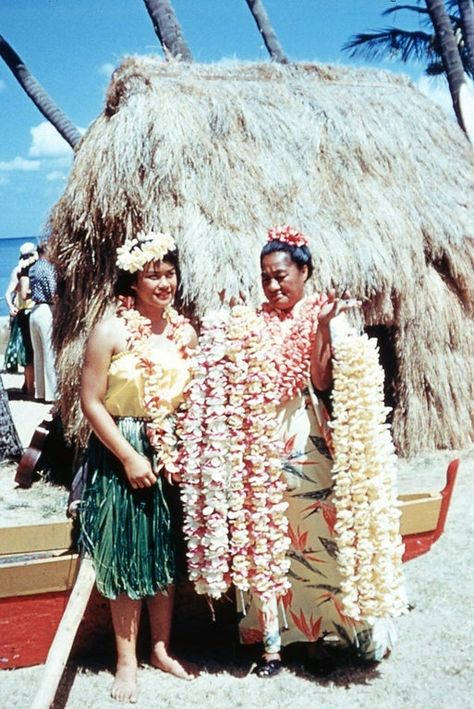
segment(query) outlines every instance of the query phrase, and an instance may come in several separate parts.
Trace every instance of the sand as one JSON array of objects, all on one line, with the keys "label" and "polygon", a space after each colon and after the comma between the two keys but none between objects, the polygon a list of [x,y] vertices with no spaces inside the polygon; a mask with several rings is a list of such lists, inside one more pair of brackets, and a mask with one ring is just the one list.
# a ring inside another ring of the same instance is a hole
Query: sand
[{"label": "sand", "polygon": [[[390,657],[375,668],[361,667],[343,660],[336,672],[326,678],[317,678],[305,669],[301,654],[294,653],[282,674],[270,681],[247,675],[253,657],[233,643],[204,642],[198,637],[190,636],[181,653],[201,667],[201,676],[188,684],[144,665],[139,672],[139,708],[227,709],[231,707],[276,709],[320,706],[326,709],[347,709],[371,706],[384,709],[459,709],[474,706],[474,597],[472,540],[474,536],[474,516],[471,493],[474,482],[474,448],[462,451],[442,451],[419,456],[410,461],[401,460],[399,467],[399,491],[438,490],[444,486],[446,467],[451,458],[460,457],[461,465],[444,534],[428,553],[404,565],[412,611],[396,621],[398,642]],[[14,464],[2,464],[0,468],[0,525],[6,526],[44,519],[64,519],[66,492],[39,480],[30,490],[17,489],[13,482]],[[78,709],[118,706],[109,697],[113,659],[90,657],[80,664],[69,662],[56,706]],[[44,668],[39,667],[0,671],[0,708],[29,707]],[[33,402],[12,402],[13,415],[24,444],[29,440],[36,424],[44,417],[45,408]],[[6,388],[15,386],[18,379],[3,376]]]}]

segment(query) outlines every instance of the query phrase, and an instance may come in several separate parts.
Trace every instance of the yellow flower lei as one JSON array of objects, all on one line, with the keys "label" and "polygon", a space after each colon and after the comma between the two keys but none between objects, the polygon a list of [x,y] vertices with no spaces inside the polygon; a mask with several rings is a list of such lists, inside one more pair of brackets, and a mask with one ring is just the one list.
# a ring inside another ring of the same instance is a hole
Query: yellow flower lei
[{"label": "yellow flower lei", "polygon": [[334,450],[334,502],[337,514],[335,528],[339,567],[342,577],[343,608],[346,614],[356,620],[399,615],[406,611],[407,602],[402,569],[403,544],[399,532],[399,512],[395,488],[396,459],[388,425],[384,422],[388,411],[383,402],[383,370],[379,363],[376,341],[364,335],[349,334],[333,339],[333,372],[334,376],[332,438]]}]

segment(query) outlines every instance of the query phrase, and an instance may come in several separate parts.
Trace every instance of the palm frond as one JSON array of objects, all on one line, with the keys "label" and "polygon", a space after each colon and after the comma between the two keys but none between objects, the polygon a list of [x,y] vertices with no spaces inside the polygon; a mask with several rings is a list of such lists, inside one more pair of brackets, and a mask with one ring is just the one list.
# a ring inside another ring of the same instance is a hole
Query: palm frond
[{"label": "palm frond", "polygon": [[436,54],[434,47],[434,35],[421,31],[411,31],[390,27],[354,35],[343,47],[343,51],[349,51],[351,57],[363,57],[369,60],[377,60],[389,58],[396,58],[404,62],[412,60],[426,60],[426,58]]}]

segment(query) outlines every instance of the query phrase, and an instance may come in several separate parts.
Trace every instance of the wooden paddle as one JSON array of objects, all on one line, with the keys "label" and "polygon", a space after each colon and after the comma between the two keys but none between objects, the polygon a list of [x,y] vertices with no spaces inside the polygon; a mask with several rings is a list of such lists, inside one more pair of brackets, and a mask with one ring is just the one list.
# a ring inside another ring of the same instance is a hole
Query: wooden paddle
[{"label": "wooden paddle", "polygon": [[40,685],[32,702],[31,709],[49,709],[54,700],[60,680],[67,662],[76,633],[83,616],[95,582],[95,574],[91,559],[87,557],[83,557],[80,564],[78,575],[49,651]]}]

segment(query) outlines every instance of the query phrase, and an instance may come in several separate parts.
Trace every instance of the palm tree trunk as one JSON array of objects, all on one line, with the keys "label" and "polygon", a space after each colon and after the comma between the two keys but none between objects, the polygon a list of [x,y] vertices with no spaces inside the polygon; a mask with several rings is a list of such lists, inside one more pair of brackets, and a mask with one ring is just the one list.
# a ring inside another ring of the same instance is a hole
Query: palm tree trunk
[{"label": "palm tree trunk", "polygon": [[259,30],[263,38],[266,47],[273,61],[280,63],[288,63],[288,60],[284,53],[283,49],[278,40],[275,32],[271,24],[262,0],[246,0],[249,8],[253,16]]},{"label": "palm tree trunk", "polygon": [[473,0],[458,0],[458,4],[460,12],[464,40],[468,56],[469,68],[471,72],[471,76],[474,76],[474,5]]},{"label": "palm tree trunk", "polygon": [[444,4],[443,0],[425,0],[427,9],[437,37],[439,42],[444,69],[447,77],[454,110],[458,123],[463,130],[465,129],[460,109],[459,100],[459,93],[461,85],[465,82],[464,70],[451,23]]},{"label": "palm tree trunk", "polygon": [[51,123],[73,149],[82,137],[77,129],[63,112],[55,103],[31,73],[18,55],[4,38],[1,34],[0,37],[0,55],[24,90],[47,120]]},{"label": "palm tree trunk", "polygon": [[165,54],[187,62],[193,62],[192,54],[186,42],[172,4],[170,0],[144,0],[146,8],[152,20],[154,28]]}]

